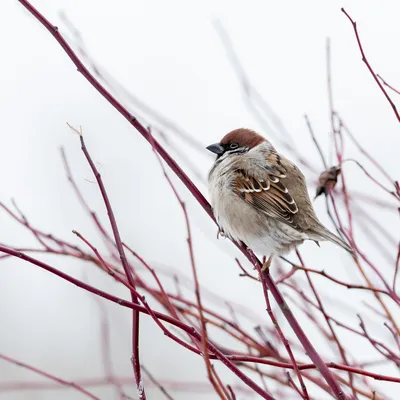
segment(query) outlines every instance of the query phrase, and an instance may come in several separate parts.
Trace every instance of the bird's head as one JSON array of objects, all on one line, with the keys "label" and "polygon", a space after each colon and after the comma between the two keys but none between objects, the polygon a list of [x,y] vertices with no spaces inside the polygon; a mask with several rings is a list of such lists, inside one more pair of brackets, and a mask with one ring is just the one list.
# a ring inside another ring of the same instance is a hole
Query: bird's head
[{"label": "bird's head", "polygon": [[242,128],[231,131],[222,138],[220,142],[211,145],[206,148],[217,155],[217,159],[224,155],[228,156],[234,154],[243,154],[247,152],[253,148],[266,141],[267,140],[254,131],[249,129]]}]

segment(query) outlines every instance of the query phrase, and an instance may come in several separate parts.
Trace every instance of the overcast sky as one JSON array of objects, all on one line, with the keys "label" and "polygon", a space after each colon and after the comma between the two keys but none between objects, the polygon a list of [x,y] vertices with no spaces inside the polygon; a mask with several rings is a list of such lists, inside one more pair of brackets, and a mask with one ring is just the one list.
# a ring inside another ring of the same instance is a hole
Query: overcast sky
[{"label": "overcast sky", "polygon": [[[398,180],[400,138],[398,121],[362,61],[351,25],[339,8],[343,6],[357,22],[367,56],[376,71],[395,86],[400,87],[399,19],[400,5],[399,1],[246,1],[123,1],[36,0],[32,3],[72,41],[73,35],[59,15],[63,12],[79,31],[92,57],[139,99],[177,123],[203,146],[216,142],[229,130],[247,126],[271,135],[246,107],[240,83],[228,58],[215,27],[218,20],[228,33],[243,66],[255,86],[282,121],[305,159],[320,168],[320,161],[310,139],[303,116],[308,113],[323,148],[328,154],[329,136],[325,46],[327,37],[331,38],[334,100],[336,107],[364,145]],[[101,248],[101,242],[68,185],[59,154],[60,145],[65,148],[78,182],[92,207],[106,222],[106,214],[97,188],[80,150],[78,138],[68,128],[64,122],[82,126],[88,146],[103,175],[124,240],[155,265],[172,267],[189,277],[190,270],[184,221],[180,209],[167,184],[149,145],[129,125],[84,79],[49,33],[15,1],[3,1],[0,5],[1,62],[0,67],[0,178],[0,200],[9,203],[13,197],[25,214],[40,228],[75,242],[71,229],[82,231]],[[70,380],[101,375],[99,302],[88,294],[20,261],[8,259],[0,263],[0,353],[12,356]],[[238,254],[230,243],[216,239],[216,228],[179,183],[179,190],[188,202],[201,284],[225,298],[249,307],[260,318],[265,318],[261,288],[239,277],[232,256]],[[160,379],[172,380],[183,377],[190,381],[206,381],[202,360],[171,344],[147,317],[142,320],[142,362]],[[129,348],[130,313],[106,303],[112,329],[113,358],[117,374],[130,377]],[[308,243],[303,249],[306,259],[346,279],[356,276],[346,255],[327,243],[320,249]],[[127,294],[87,264],[43,257],[62,270],[122,296]],[[34,245],[34,239],[0,212],[0,242],[22,246]],[[185,158],[189,158],[204,180],[213,159],[189,147],[166,130],[184,156],[177,157],[186,167]],[[82,399],[82,395],[73,390],[0,393],[0,399]],[[0,381],[38,379],[34,375],[0,360]],[[399,231],[392,214],[380,213],[374,208],[377,217],[385,220],[393,235]],[[360,173],[350,168],[348,174],[351,183],[361,192],[364,187]],[[115,392],[100,388],[94,391],[103,399],[111,399]],[[323,221],[329,224],[321,201],[315,206]],[[131,104],[130,109],[150,122],[154,120]],[[195,399],[216,399],[208,393],[189,397]],[[148,389],[150,399],[163,398],[157,391]],[[221,368],[228,382],[238,382],[230,373]],[[177,393],[175,399],[186,399],[189,394]],[[204,194],[207,188],[197,179]],[[307,174],[311,182],[317,175]],[[377,387],[391,388],[388,383]]]}]

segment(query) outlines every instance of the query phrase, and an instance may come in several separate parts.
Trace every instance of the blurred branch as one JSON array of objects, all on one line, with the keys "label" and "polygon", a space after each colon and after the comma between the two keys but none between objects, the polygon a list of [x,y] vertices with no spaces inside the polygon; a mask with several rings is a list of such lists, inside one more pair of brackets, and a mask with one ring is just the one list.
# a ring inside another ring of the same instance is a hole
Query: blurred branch
[{"label": "blurred branch", "polygon": [[148,377],[151,382],[156,386],[157,386],[162,393],[163,393],[166,398],[170,400],[174,400],[172,396],[168,393],[162,384],[157,380],[156,380],[146,367],[143,365],[142,364],[142,369]]},{"label": "blurred branch", "polygon": [[[156,311],[149,311],[149,308],[144,307],[112,295],[106,292],[96,288],[66,274],[52,267],[45,263],[35,259],[23,253],[5,247],[0,244],[0,251],[6,253],[35,265],[83,289],[126,308],[129,308],[149,315],[153,314],[156,318],[164,321],[176,326],[194,337],[198,340],[201,340],[201,335],[194,328],[174,319],[174,318]],[[229,355],[223,356],[213,345],[209,344],[209,349],[211,350],[210,359],[221,359],[221,361],[247,362],[263,364],[283,368],[293,369],[293,365],[289,363],[278,362],[264,358],[249,356],[241,356]],[[400,383],[400,378],[393,377],[375,373],[331,362],[324,364],[329,368],[340,369],[338,370],[348,371],[367,376],[380,380]],[[312,364],[299,364],[299,370],[316,369],[316,365]]]},{"label": "blurred branch", "polygon": [[356,22],[355,22],[345,10],[344,8],[341,8],[341,11],[344,13],[351,23],[354,31],[360,52],[362,57],[362,61],[364,62],[372,76],[391,106],[396,117],[400,123],[400,115],[395,105],[391,99],[387,92],[381,83],[376,73],[375,73],[366,57],[364,51],[359,35]]},{"label": "blurred branch", "polygon": [[[16,360],[10,357],[0,353],[0,359],[4,360],[11,363],[28,370],[36,374],[40,375],[57,383],[58,384],[66,386],[74,389],[78,391],[88,397],[94,400],[100,400],[100,398],[94,395],[86,390],[80,385],[76,384],[76,383],[64,380],[53,375],[38,369],[27,364]],[[1,383],[0,386],[1,388]]]},{"label": "blurred branch", "polygon": [[[114,237],[115,243],[127,281],[132,288],[136,290],[132,272],[128,264],[124,249],[115,217],[104,185],[101,176],[92,159],[88,151],[83,137],[82,130],[83,129],[77,130],[68,124],[69,127],[79,135],[81,146],[81,148],[94,175],[100,190],[107,212]],[[141,375],[139,353],[139,313],[137,310],[133,310],[132,331],[132,356],[131,360],[134,372],[138,392],[140,400],[146,400],[146,395]],[[134,304],[139,304],[136,294],[131,290],[131,299]]]},{"label": "blurred branch", "polygon": [[[54,26],[26,0],[19,0],[22,5],[49,31],[73,62],[81,73],[89,82],[121,115],[125,117],[138,132],[148,141],[167,164],[173,170],[211,218],[215,221],[210,205],[190,179],[159,143],[153,138],[146,128],[113,97],[95,78],[83,64],[72,49]],[[340,400],[346,398],[337,381],[325,365],[318,353],[305,334],[303,330],[283,298],[278,288],[270,276],[264,274],[263,281],[268,287],[281,309],[287,320],[313,362],[317,365],[321,373],[334,393],[336,398]],[[242,245],[237,245],[243,253],[257,268],[261,268],[261,263],[251,252]],[[243,379],[256,390],[259,394],[265,398],[269,398],[269,395],[262,389],[253,383],[238,370],[236,370],[236,374]],[[119,247],[119,244],[117,244],[120,255],[122,254]],[[139,389],[140,382],[138,379],[137,384]],[[83,140],[81,135],[82,146],[84,144]],[[234,365],[228,365],[231,369]]]},{"label": "blurred branch", "polygon": [[[236,259],[242,276],[250,278],[249,285],[261,281],[269,318],[268,323],[260,327],[260,319],[256,311],[228,301],[199,284],[188,211],[163,164],[166,163],[196,199],[209,216],[214,220],[209,203],[175,160],[145,126],[111,93],[118,92],[129,98],[123,87],[91,60],[83,46],[79,33],[74,33],[78,43],[77,54],[53,25],[46,19],[27,0],[20,0],[26,9],[47,28],[90,84],[148,141],[160,162],[161,168],[182,209],[186,226],[188,247],[193,279],[186,278],[184,274],[177,274],[169,265],[167,271],[146,261],[121,240],[113,212],[100,175],[87,150],[80,131],[82,149],[96,178],[109,216],[114,238],[108,233],[81,193],[73,177],[63,149],[62,156],[67,177],[83,209],[90,218],[108,250],[108,255],[104,254],[79,232],[73,232],[87,246],[87,250],[35,228],[14,203],[15,211],[0,203],[0,207],[17,223],[35,237],[38,247],[17,245],[14,249],[0,243],[1,258],[16,257],[35,265],[85,290],[131,310],[134,317],[133,326],[137,328],[139,312],[147,314],[166,337],[189,351],[202,357],[214,391],[223,400],[234,400],[240,396],[241,388],[226,385],[210,361],[219,360],[247,385],[244,389],[247,395],[258,393],[264,399],[315,398],[314,392],[316,388],[337,399],[348,399],[343,390],[352,390],[351,400],[361,397],[367,399],[384,400],[370,385],[370,378],[400,383],[400,378],[364,370],[368,365],[375,366],[389,363],[398,366],[399,330],[396,317],[400,301],[395,289],[400,257],[400,245],[374,211],[397,212],[397,202],[400,198],[400,186],[350,131],[339,114],[334,108],[330,59],[330,43],[327,41],[327,71],[329,104],[334,153],[338,160],[338,165],[333,167],[341,171],[344,163],[353,160],[364,174],[358,174],[379,189],[383,199],[354,190],[342,172],[339,185],[326,189],[326,205],[328,214],[340,233],[357,250],[359,257],[354,259],[354,265],[364,278],[365,284],[335,278],[324,270],[305,267],[302,258],[300,266],[286,259],[292,265],[290,270],[277,258],[278,279],[274,281],[268,272],[255,277]],[[248,78],[226,31],[218,22],[216,27],[235,71],[241,83],[246,103],[257,118],[276,135],[276,139],[304,165],[303,155],[295,149],[292,139],[280,120]],[[24,253],[33,253],[69,257],[86,262],[101,270],[130,291],[132,301],[125,300],[86,284]],[[344,313],[359,313],[355,306],[335,296],[334,302],[326,296],[328,291],[341,286],[358,290],[357,294],[373,295],[376,303],[366,302],[366,308],[377,318],[383,318],[386,336],[371,335],[362,319],[361,331],[353,328],[339,317]],[[326,346],[332,342],[338,349],[343,364],[323,362],[328,357],[315,348],[303,330],[303,323],[310,323],[313,343],[315,336],[321,335]],[[342,344],[348,344],[338,335],[343,329],[375,350],[379,359],[361,362],[359,352]],[[344,151],[347,138],[351,140],[360,152],[391,184],[381,184],[382,179],[375,176],[364,162],[345,156]],[[103,351],[109,383],[114,379],[111,369],[107,334],[103,328]],[[389,262],[375,264],[368,250],[378,247],[380,242],[386,244],[383,253]],[[285,327],[274,313],[270,303],[270,292],[293,330],[284,332]],[[253,266],[260,272],[261,263],[245,245],[234,243]],[[326,172],[330,167],[307,117],[307,125]],[[328,289],[319,291],[311,278],[312,274],[321,276]],[[370,246],[360,245],[357,235],[360,228],[367,234]],[[139,357],[137,331],[133,328],[132,341],[134,357]],[[147,295],[169,315],[156,311],[139,290]],[[143,395],[143,383],[136,372],[140,365],[135,364],[135,375],[138,392]],[[177,289],[172,294],[160,277],[170,279]],[[342,312],[338,318],[329,311],[333,303]],[[158,379],[154,384],[161,390],[171,387]],[[302,319],[294,315],[286,301],[291,301]],[[309,283],[309,289],[304,288],[303,274],[298,274],[299,269],[304,272]],[[313,362],[308,364],[301,361],[304,350]],[[286,369],[295,371],[300,385],[287,373]],[[183,139],[187,144],[199,148],[197,141]],[[117,378],[116,384],[120,394],[119,384],[132,383]],[[319,169],[307,164],[309,170],[314,176]],[[152,115],[157,121],[168,125],[168,120]],[[133,96],[130,101],[140,108],[140,101]],[[389,308],[384,302],[388,297],[393,300]],[[212,300],[212,305],[223,307],[220,311],[206,303]],[[160,133],[159,137],[168,145],[168,140]],[[213,336],[216,331],[220,334],[217,341]],[[260,379],[263,389],[253,378]],[[373,214],[368,205],[374,205]],[[90,64],[87,69],[82,60]],[[180,127],[168,126],[172,130]],[[146,278],[150,274],[150,284]]]}]

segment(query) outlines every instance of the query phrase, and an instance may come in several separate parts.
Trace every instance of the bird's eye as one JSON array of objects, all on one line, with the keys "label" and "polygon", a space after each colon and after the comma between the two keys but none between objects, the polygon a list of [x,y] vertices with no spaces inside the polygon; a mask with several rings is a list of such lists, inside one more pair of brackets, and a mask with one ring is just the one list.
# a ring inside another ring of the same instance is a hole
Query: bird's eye
[{"label": "bird's eye", "polygon": [[238,143],[231,143],[229,147],[231,148],[229,149],[235,149],[239,147]]}]

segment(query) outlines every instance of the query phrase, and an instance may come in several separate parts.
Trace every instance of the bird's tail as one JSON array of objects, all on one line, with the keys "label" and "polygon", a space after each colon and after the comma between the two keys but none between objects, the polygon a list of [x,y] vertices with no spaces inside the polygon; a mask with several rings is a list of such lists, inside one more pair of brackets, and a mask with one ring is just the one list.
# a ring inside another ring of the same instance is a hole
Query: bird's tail
[{"label": "bird's tail", "polygon": [[329,241],[341,247],[347,251],[354,256],[356,254],[354,250],[349,245],[336,235],[321,225],[321,229],[316,232],[315,233],[324,239]]}]

